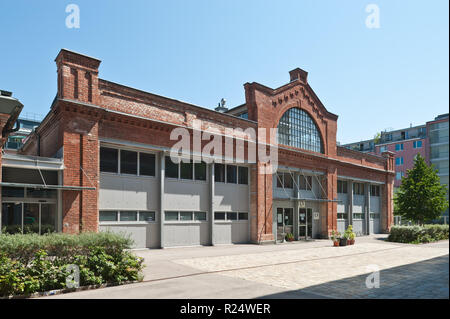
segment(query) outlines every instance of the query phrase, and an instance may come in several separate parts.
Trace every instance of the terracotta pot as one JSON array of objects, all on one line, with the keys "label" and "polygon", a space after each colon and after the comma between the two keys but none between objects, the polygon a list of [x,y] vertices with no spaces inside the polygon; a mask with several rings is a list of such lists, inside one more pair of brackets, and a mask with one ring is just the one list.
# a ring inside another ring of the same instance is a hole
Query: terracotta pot
[{"label": "terracotta pot", "polygon": [[334,247],[339,247],[339,241],[334,241],[333,244]]}]

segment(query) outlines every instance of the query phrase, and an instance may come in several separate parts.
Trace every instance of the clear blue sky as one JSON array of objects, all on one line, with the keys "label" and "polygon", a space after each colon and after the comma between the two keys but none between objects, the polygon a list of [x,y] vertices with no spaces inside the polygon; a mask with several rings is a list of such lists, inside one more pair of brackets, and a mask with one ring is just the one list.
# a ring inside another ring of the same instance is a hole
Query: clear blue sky
[{"label": "clear blue sky", "polygon": [[[46,114],[56,93],[56,68],[54,59],[61,48],[66,48],[99,58],[103,61],[100,67],[100,77],[114,82],[210,108],[214,108],[222,97],[226,98],[229,107],[245,102],[243,83],[255,81],[274,88],[287,83],[289,70],[299,66],[309,72],[309,82],[328,110],[339,115],[338,126],[338,141],[345,143],[371,138],[377,132],[386,128],[399,128],[422,124],[439,114],[448,112],[449,98],[449,9],[447,0],[418,1],[405,0],[329,1],[304,0],[280,1],[247,0],[121,1],[55,1],[2,0],[0,10],[0,88],[12,91],[25,105],[24,111]],[[365,25],[366,16],[365,7],[372,2],[380,7],[380,29],[368,29]],[[65,8],[72,2],[80,7],[80,29],[68,29],[65,25],[66,15]]]}]

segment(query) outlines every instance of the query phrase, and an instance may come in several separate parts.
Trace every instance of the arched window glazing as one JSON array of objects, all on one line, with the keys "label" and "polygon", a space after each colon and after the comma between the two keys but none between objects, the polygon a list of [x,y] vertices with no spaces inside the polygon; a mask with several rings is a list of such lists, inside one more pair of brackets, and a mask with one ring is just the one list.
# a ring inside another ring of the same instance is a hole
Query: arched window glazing
[{"label": "arched window glazing", "polygon": [[320,153],[323,153],[323,145],[319,131],[311,117],[304,111],[298,108],[292,108],[284,113],[278,124],[278,143],[284,145],[295,147]]}]

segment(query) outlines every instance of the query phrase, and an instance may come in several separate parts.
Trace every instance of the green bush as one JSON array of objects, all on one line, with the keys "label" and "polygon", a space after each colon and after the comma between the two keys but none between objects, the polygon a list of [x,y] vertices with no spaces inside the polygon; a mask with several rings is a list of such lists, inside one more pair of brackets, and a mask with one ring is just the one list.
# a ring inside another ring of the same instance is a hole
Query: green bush
[{"label": "green bush", "polygon": [[4,253],[11,258],[20,260],[27,264],[40,249],[46,251],[49,256],[53,256],[67,263],[71,261],[75,255],[87,255],[91,247],[104,247],[106,253],[113,255],[117,254],[126,249],[131,248],[133,241],[129,238],[113,233],[107,232],[92,233],[88,232],[74,235],[59,233],[53,233],[41,235],[35,234],[0,234],[0,251]]},{"label": "green bush", "polygon": [[449,225],[425,225],[423,226],[396,226],[392,227],[387,241],[395,242],[406,243],[425,243],[442,240],[449,239]]},{"label": "green bush", "polygon": [[0,296],[29,294],[35,292],[66,288],[66,279],[71,274],[67,267],[72,264],[78,266],[80,270],[80,286],[97,285],[105,283],[119,283],[142,280],[143,259],[136,256],[126,249],[132,246],[132,241],[119,235],[110,233],[84,233],[79,235],[57,234],[37,235],[33,234],[21,235],[0,235]]}]

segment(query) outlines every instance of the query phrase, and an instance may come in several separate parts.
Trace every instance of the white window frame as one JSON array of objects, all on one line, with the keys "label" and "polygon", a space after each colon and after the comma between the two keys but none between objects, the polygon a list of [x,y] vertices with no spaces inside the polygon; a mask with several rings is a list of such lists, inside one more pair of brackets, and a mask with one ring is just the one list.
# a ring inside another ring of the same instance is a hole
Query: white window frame
[{"label": "white window frame", "polygon": [[[184,210],[178,211],[180,210],[165,210],[164,213],[164,223],[169,223],[167,224],[176,223],[184,224],[195,223],[203,223],[208,222],[209,218],[208,217],[208,213],[205,211],[200,211]],[[177,220],[166,220],[165,217],[166,212],[177,212]],[[203,220],[196,220],[195,217],[195,213],[205,213],[207,219]],[[191,215],[192,219],[188,220],[181,220],[181,213],[191,213]]]},{"label": "white window frame", "polygon": [[[155,210],[141,210],[113,209],[99,209],[98,220],[99,221],[99,225],[108,224],[145,224],[156,223],[158,220],[157,214]],[[137,212],[137,220],[135,221],[122,221],[120,220],[120,216],[121,212],[128,212],[126,211],[133,212]],[[117,221],[100,221],[100,213],[103,212],[117,212]],[[155,217],[155,220],[151,221],[141,221],[139,220],[140,214],[140,212],[149,212],[154,213]]]}]

